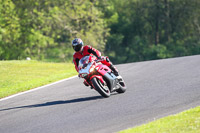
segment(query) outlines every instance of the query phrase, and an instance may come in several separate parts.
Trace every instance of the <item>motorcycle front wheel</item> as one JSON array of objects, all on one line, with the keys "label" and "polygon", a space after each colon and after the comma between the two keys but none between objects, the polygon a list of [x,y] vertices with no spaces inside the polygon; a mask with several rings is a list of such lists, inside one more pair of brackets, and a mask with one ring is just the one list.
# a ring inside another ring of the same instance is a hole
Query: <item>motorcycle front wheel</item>
[{"label": "motorcycle front wheel", "polygon": [[106,98],[110,96],[110,91],[108,87],[108,86],[105,85],[101,83],[101,82],[98,78],[94,77],[95,78],[91,78],[93,79],[91,80],[94,87],[96,91],[97,91],[101,94],[100,95]]}]

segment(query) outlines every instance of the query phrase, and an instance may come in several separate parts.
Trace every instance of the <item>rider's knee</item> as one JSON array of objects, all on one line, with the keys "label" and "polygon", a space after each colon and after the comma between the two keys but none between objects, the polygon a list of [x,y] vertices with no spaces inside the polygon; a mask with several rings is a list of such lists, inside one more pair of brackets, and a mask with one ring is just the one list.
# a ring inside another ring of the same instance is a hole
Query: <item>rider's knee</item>
[{"label": "rider's knee", "polygon": [[110,60],[106,55],[106,61],[109,62],[110,62]]}]

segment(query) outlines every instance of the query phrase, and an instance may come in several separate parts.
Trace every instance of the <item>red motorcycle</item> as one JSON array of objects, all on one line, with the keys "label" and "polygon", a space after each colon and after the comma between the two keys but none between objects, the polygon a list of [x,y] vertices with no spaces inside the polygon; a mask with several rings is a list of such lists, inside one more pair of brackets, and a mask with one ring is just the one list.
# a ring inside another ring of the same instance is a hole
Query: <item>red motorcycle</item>
[{"label": "red motorcycle", "polygon": [[109,67],[101,63],[101,60],[98,60],[96,57],[92,56],[84,56],[79,62],[79,68],[78,66],[79,72],[79,77],[84,78],[87,85],[92,87],[104,97],[109,97],[112,92],[124,93],[126,90],[126,86],[124,81],[121,76],[117,76],[117,78]]}]

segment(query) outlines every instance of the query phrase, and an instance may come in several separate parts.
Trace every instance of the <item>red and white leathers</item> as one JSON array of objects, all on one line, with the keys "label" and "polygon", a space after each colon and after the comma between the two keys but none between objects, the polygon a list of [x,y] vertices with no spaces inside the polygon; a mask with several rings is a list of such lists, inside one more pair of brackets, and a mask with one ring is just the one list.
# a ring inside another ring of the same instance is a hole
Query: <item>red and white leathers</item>
[{"label": "red and white leathers", "polygon": [[[79,60],[83,57],[89,55],[95,55],[97,58],[101,58],[101,63],[108,66],[110,69],[111,67],[111,71],[112,69],[117,77],[118,75],[118,71],[110,61],[108,57],[101,57],[101,52],[96,49],[91,47],[92,46],[85,45],[87,46],[83,46],[80,51],[74,53],[73,57],[73,61],[75,65],[75,68],[78,73],[79,69],[78,71]],[[87,86],[89,86],[89,84],[85,79],[83,83]]]},{"label": "red and white leathers", "polygon": [[[87,46],[83,46],[82,50],[79,51],[74,53],[73,58],[73,63],[74,61],[76,71],[78,72],[78,64],[80,59],[85,56],[90,55],[94,55],[98,58],[101,58],[101,52],[96,49],[91,47],[92,46],[85,45]],[[108,57],[105,57],[104,59],[103,57],[101,63],[107,65],[109,67],[113,66],[111,62],[109,61]]]}]

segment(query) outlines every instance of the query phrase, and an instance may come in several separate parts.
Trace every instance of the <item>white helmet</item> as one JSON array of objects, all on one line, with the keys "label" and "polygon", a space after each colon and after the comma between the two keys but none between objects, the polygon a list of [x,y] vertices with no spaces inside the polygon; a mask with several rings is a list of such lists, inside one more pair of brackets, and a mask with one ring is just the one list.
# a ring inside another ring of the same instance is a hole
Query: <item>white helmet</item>
[{"label": "white helmet", "polygon": [[83,45],[83,41],[79,38],[75,38],[72,42],[72,46],[75,51],[77,52],[81,50],[82,50]]}]

